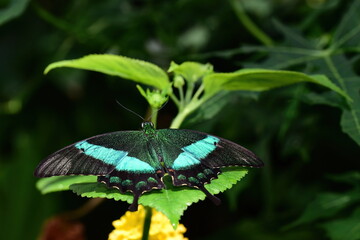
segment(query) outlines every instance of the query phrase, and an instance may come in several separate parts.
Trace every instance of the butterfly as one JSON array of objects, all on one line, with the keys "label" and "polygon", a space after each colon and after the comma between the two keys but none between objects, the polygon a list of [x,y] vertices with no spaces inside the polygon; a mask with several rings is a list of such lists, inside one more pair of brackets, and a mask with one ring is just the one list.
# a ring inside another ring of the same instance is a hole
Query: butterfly
[{"label": "butterfly", "polygon": [[70,175],[98,175],[97,181],[105,184],[110,188],[116,188],[122,193],[129,191],[133,193],[134,199],[128,210],[137,211],[139,197],[144,193],[152,190],[166,188],[162,178],[166,175],[171,175],[173,186],[187,186],[196,188],[202,191],[216,204],[220,204],[220,200],[209,192],[204,186],[221,173],[220,168],[232,166],[255,167],[263,167],[263,163],[256,155],[247,149],[231,141],[205,133],[191,130],[179,129],[155,129],[153,122],[142,122],[142,131],[119,131],[95,136],[72,144],[52,154],[43,160],[37,167],[34,173],[35,177],[44,177]]}]

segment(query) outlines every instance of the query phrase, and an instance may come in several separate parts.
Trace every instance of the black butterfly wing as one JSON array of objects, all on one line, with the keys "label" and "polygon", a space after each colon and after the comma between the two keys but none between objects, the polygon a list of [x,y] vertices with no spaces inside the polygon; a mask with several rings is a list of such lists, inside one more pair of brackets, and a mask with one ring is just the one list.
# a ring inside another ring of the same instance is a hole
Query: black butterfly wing
[{"label": "black butterfly wing", "polygon": [[[116,157],[116,151],[111,152],[111,149],[116,150],[123,150],[128,152],[132,149],[132,145],[126,146],[126,140],[133,141],[139,137],[139,132],[133,131],[128,131],[126,132],[116,132],[98,135],[70,145],[52,154],[43,160],[36,168],[34,175],[38,177],[45,177],[67,175],[106,175],[115,169],[116,165],[114,164],[110,164],[106,159],[110,157]],[[89,154],[91,150],[92,154]]]},{"label": "black butterfly wing", "polygon": [[253,167],[262,167],[263,163],[256,155],[247,149],[237,144],[225,139],[204,133],[190,130],[166,129],[158,130],[159,141],[163,152],[164,162],[168,172],[172,177],[174,186],[186,185],[197,188],[201,190],[216,204],[220,203],[219,199],[212,195],[205,189],[204,185],[208,183],[213,179],[217,178],[217,175],[221,173],[220,167],[236,166]]},{"label": "black butterfly wing", "polygon": [[66,175],[95,175],[99,176],[97,181],[105,183],[108,187],[114,187],[118,189],[122,192],[131,191],[134,195],[134,200],[129,209],[133,211],[137,210],[137,202],[141,194],[152,189],[160,189],[164,187],[161,177],[165,174],[152,145],[148,139],[142,131],[121,131],[95,136],[68,146],[52,154],[41,162],[36,169],[34,174],[38,177],[44,177]]}]

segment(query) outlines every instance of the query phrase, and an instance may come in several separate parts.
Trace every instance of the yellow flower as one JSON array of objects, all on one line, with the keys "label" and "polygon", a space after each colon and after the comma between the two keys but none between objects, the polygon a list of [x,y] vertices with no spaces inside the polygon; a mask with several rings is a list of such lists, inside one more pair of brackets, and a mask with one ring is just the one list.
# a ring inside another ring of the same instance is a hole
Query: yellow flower
[{"label": "yellow flower", "polygon": [[[146,210],[143,206],[139,205],[138,212],[126,212],[119,220],[115,220],[113,224],[115,228],[109,235],[109,240],[141,240]],[[149,234],[149,240],[189,240],[182,235],[186,232],[185,225],[179,224],[176,230],[174,230],[168,218],[163,214],[153,209]]]}]

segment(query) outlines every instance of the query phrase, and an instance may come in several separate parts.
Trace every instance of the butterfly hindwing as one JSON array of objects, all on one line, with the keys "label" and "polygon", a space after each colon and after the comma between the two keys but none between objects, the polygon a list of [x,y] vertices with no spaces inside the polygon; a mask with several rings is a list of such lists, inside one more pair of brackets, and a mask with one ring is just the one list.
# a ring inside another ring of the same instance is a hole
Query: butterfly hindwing
[{"label": "butterfly hindwing", "polygon": [[161,189],[165,187],[164,183],[162,182],[162,178],[164,174],[161,170],[156,173],[139,173],[124,171],[117,171],[115,170],[108,175],[104,176],[98,176],[98,182],[105,183],[109,187],[113,187],[118,188],[120,192],[124,193],[128,191],[133,192],[134,199],[129,209],[131,211],[136,211],[138,206],[138,200],[141,195],[145,192],[149,191],[153,189]]}]

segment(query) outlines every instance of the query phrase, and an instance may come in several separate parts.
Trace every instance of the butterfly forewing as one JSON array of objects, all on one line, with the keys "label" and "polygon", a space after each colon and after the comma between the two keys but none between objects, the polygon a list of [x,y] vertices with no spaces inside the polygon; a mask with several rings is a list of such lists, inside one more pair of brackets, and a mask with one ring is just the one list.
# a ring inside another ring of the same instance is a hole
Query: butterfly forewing
[{"label": "butterfly forewing", "polygon": [[35,171],[35,176],[40,177],[44,177],[76,174],[89,175],[104,175],[109,173],[115,168],[116,164],[109,164],[111,160],[122,154],[118,150],[120,145],[123,147],[122,151],[130,151],[133,145],[125,144],[127,139],[134,141],[141,133],[137,131],[126,131],[124,132],[116,132],[104,134],[92,137],[68,146],[52,154],[43,160],[38,166]]},{"label": "butterfly forewing", "polygon": [[232,166],[257,167],[262,167],[263,163],[256,155],[247,149],[233,142],[219,137],[196,131],[189,130],[167,129],[160,129],[158,132],[160,144],[162,144],[163,153],[165,164],[167,168],[189,168],[194,165],[200,164],[213,168]]}]

